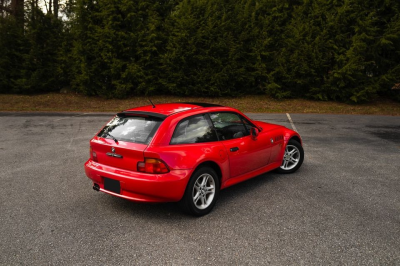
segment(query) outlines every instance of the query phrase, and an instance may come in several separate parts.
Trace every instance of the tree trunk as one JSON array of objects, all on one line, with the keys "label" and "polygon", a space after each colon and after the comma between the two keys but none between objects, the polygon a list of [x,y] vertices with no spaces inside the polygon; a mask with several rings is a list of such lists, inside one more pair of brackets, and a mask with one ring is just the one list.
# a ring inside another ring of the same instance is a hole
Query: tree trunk
[{"label": "tree trunk", "polygon": [[54,14],[55,17],[58,18],[59,2],[59,0],[53,0]]},{"label": "tree trunk", "polygon": [[23,24],[24,20],[24,0],[12,0],[11,3],[11,13],[16,19],[19,23]]}]

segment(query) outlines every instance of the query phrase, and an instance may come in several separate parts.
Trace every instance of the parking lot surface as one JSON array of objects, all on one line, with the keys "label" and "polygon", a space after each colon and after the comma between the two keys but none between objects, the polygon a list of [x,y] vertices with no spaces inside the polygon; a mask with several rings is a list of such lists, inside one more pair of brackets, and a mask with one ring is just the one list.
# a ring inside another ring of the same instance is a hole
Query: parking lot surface
[{"label": "parking lot surface", "polygon": [[[400,265],[400,117],[380,116],[289,114],[293,122],[303,139],[306,156],[302,169],[291,175],[268,173],[221,191],[219,201],[211,214],[197,219],[183,214],[175,203],[153,204],[134,203],[93,190],[91,181],[85,176],[83,165],[89,156],[89,139],[111,118],[113,114],[97,114],[69,113],[65,114],[27,113],[0,113],[1,134],[0,151],[0,265],[237,265]],[[287,114],[247,114],[253,119],[280,124],[291,128]]]}]

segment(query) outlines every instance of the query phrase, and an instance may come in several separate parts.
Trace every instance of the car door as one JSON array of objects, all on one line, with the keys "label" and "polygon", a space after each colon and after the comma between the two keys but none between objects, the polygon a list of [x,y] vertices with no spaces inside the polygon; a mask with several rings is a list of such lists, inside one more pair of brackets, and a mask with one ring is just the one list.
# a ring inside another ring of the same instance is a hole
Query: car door
[{"label": "car door", "polygon": [[265,143],[269,143],[264,140],[264,136],[258,135],[261,137],[253,138],[250,135],[250,129],[253,125],[239,114],[231,112],[217,112],[209,114],[219,139],[223,144],[229,157],[230,173],[230,178],[238,176],[257,169],[267,165],[269,160],[269,150]]}]

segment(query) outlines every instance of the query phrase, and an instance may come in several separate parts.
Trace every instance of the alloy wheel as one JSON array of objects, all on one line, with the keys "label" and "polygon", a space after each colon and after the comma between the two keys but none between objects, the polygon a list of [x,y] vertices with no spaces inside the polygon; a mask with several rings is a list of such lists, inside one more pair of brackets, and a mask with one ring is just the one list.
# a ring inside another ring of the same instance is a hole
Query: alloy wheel
[{"label": "alloy wheel", "polygon": [[206,209],[212,202],[215,195],[215,182],[213,176],[207,173],[204,173],[198,177],[193,187],[192,197],[194,205],[199,209]]},{"label": "alloy wheel", "polygon": [[296,146],[292,145],[287,145],[285,151],[285,153],[283,159],[282,164],[280,167],[281,169],[286,170],[290,170],[297,166],[300,160],[300,152],[298,148]]}]

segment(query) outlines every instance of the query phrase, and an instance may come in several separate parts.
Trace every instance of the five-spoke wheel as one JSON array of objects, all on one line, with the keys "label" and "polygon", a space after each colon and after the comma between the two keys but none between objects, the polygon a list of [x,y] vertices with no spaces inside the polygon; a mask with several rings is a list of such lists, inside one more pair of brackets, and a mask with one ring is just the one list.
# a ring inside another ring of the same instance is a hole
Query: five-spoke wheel
[{"label": "five-spoke wheel", "polygon": [[295,140],[290,140],[286,146],[281,166],[277,169],[277,172],[282,173],[292,173],[299,169],[304,159],[304,151],[300,143]]},{"label": "five-spoke wheel", "polygon": [[282,164],[280,167],[285,170],[290,170],[292,169],[299,163],[300,159],[300,152],[298,148],[296,146],[292,145],[287,145],[285,151],[285,153],[283,159]]},{"label": "five-spoke wheel", "polygon": [[195,172],[190,179],[188,184],[184,195],[180,203],[182,207],[185,211],[197,216],[201,216],[206,214],[210,212],[214,206],[218,196],[219,192],[219,179],[217,175],[213,169],[209,167],[202,167],[195,171]]},{"label": "five-spoke wheel", "polygon": [[209,173],[205,173],[205,174],[200,175],[197,179],[193,187],[193,191],[192,196],[194,205],[199,209],[204,209],[208,207],[212,202],[215,195],[215,182],[213,178]]}]

